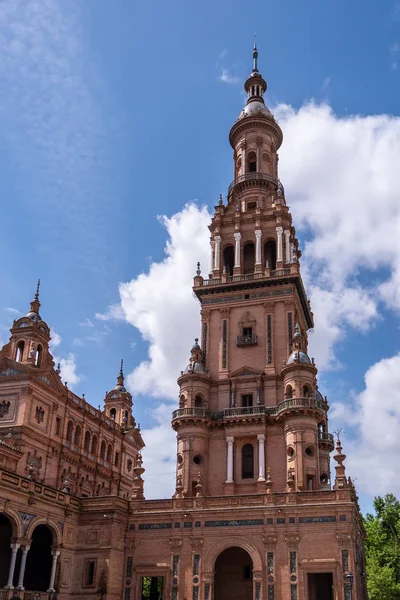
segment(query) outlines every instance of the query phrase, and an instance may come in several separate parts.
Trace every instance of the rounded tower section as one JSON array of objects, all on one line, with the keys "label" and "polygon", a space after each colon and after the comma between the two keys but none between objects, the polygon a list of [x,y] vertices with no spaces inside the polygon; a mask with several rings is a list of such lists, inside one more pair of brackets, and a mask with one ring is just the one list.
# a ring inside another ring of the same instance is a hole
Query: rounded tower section
[{"label": "rounded tower section", "polygon": [[210,421],[209,398],[211,379],[208,371],[203,362],[203,355],[197,337],[191,351],[191,355],[189,363],[178,379],[179,391],[179,409],[173,413],[172,425],[177,434],[177,452],[176,497],[198,496],[203,494],[204,490],[201,482],[205,480],[208,464],[209,425]]}]

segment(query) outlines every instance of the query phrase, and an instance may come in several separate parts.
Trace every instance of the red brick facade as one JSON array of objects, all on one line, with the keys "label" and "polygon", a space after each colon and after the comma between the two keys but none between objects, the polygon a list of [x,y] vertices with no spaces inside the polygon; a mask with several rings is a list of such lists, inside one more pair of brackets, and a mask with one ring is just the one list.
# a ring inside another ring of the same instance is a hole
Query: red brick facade
[{"label": "red brick facade", "polygon": [[[0,353],[0,537],[1,586],[18,585],[23,570],[22,587],[40,583],[36,573],[44,569],[49,583],[35,589],[57,589],[60,599],[105,598],[115,600],[365,600],[363,530],[354,486],[344,472],[342,448],[337,442],[335,476],[331,476],[330,453],[335,446],[328,430],[328,404],[317,388],[317,367],[308,354],[307,332],[313,327],[313,317],[300,274],[298,241],[278,173],[278,149],[282,142],[282,132],[263,100],[267,85],[258,71],[255,48],[253,70],[245,85],[249,101],[229,133],[234,155],[234,180],[229,188],[227,202],[219,201],[210,226],[212,267],[209,277],[203,278],[199,264],[193,288],[201,304],[201,339],[193,345],[189,364],[179,377],[180,401],[171,423],[177,434],[176,490],[173,499],[144,500],[141,451],[144,444],[132,414],[132,398],[125,389],[122,368],[114,389],[106,394],[103,411],[96,410],[62,384],[48,349],[50,331],[39,315],[40,302],[37,293],[27,316],[13,323],[10,341]],[[46,547],[47,564],[34,569],[36,552]]]}]

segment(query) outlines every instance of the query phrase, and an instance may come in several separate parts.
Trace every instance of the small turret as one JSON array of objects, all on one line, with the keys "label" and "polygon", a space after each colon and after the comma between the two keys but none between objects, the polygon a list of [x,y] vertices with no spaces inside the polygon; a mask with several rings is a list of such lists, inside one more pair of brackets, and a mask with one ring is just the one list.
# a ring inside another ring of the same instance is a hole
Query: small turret
[{"label": "small turret", "polygon": [[131,394],[127,390],[124,383],[123,362],[121,358],[120,369],[115,387],[109,392],[107,392],[104,402],[104,408],[106,415],[117,422],[122,427],[127,428],[135,426],[135,421],[132,415],[132,411],[133,403]]}]

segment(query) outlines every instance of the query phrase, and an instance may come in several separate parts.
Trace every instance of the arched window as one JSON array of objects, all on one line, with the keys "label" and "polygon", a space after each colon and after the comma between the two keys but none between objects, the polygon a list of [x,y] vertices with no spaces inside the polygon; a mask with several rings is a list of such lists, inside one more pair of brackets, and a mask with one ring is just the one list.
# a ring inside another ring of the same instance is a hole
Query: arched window
[{"label": "arched window", "polygon": [[291,385],[289,385],[286,387],[285,394],[285,399],[289,399],[293,397],[293,389]]},{"label": "arched window", "polygon": [[203,405],[203,400],[201,396],[200,395],[196,395],[195,398],[195,407],[197,408],[201,408]]},{"label": "arched window", "polygon": [[96,455],[97,453],[97,446],[98,442],[97,437],[95,434],[92,439],[91,449],[91,453],[92,455]]},{"label": "arched window", "polygon": [[80,425],[77,425],[76,427],[74,439],[74,444],[77,446],[79,446],[81,442],[81,429]]},{"label": "arched window", "polygon": [[253,151],[248,153],[248,172],[256,172],[257,170],[256,153]]},{"label": "arched window", "polygon": [[112,448],[111,444],[109,444],[107,450],[107,454],[106,461],[110,463],[111,463],[112,457]]},{"label": "arched window", "polygon": [[84,444],[84,448],[88,453],[90,449],[90,432],[88,431],[86,431],[85,435]]},{"label": "arched window", "polygon": [[309,385],[304,385],[303,388],[303,397],[307,398],[311,397],[311,390]]},{"label": "arched window", "polygon": [[110,418],[114,420],[116,419],[116,408],[111,408],[110,411]]},{"label": "arched window", "polygon": [[264,248],[264,263],[265,267],[275,271],[276,267],[276,245],[275,240],[270,240],[265,243]]},{"label": "arched window", "polygon": [[24,341],[20,341],[17,346],[16,353],[16,359],[15,357],[16,362],[22,362],[24,350],[24,345],[25,347]]},{"label": "arched window", "polygon": [[226,273],[229,277],[233,275],[234,263],[234,248],[232,245],[228,245],[230,246],[225,247],[223,253],[223,264],[226,268]]},{"label": "arched window", "polygon": [[37,348],[35,356],[35,366],[40,368],[41,364],[43,350],[41,345],[38,345]]},{"label": "arched window", "polygon": [[69,421],[67,427],[66,440],[70,442],[72,442],[73,430],[73,422],[71,421]]},{"label": "arched window", "polygon": [[103,459],[105,458],[106,448],[106,444],[104,440],[103,440],[101,444],[100,453],[100,458]]},{"label": "arched window", "polygon": [[254,450],[253,445],[249,444],[245,444],[242,448],[242,479],[249,479],[254,478]]},{"label": "arched window", "polygon": [[243,252],[243,269],[245,274],[250,274],[254,273],[255,257],[255,247],[253,242],[249,242],[244,245]]},{"label": "arched window", "polygon": [[239,177],[242,173],[241,174],[242,165],[242,161],[241,157],[239,157],[236,163],[236,177]]}]

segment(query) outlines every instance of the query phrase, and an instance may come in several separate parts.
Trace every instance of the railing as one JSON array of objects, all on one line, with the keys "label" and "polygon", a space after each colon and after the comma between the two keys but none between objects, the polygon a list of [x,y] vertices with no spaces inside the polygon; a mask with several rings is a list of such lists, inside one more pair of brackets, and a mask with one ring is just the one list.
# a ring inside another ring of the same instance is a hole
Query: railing
[{"label": "railing", "polygon": [[194,407],[192,408],[186,408],[175,410],[172,417],[173,420],[177,418],[188,416],[204,418],[211,418],[211,413],[208,409]]},{"label": "railing", "polygon": [[[278,416],[287,410],[296,409],[314,409],[326,412],[326,402],[313,398],[303,397],[286,399],[277,406],[268,407],[264,406],[232,407],[220,412],[213,412],[203,408],[186,408],[175,410],[172,416],[172,420],[184,417],[196,417],[205,418],[213,420],[220,420],[226,418],[261,415],[272,417]],[[333,435],[323,432],[319,432],[326,437],[326,441],[333,441]]]},{"label": "railing", "polygon": [[204,279],[201,285],[205,286],[218,285],[225,282],[230,283],[235,283],[245,281],[250,281],[254,280],[267,279],[270,277],[280,277],[292,274],[291,273],[291,267],[275,270],[271,270],[268,277],[264,271],[245,274],[241,274],[229,276],[224,279],[218,278]]},{"label": "railing", "polygon": [[12,589],[1,588],[0,591],[0,600],[11,600],[17,598],[21,600],[57,600],[57,593],[53,592],[35,591]]},{"label": "railing", "polygon": [[248,416],[261,415],[265,414],[265,406],[249,406],[247,407],[230,408],[224,410],[224,417]]},{"label": "railing", "polygon": [[257,338],[256,334],[252,334],[254,335],[247,335],[237,336],[236,346],[242,346],[253,345],[257,344]]},{"label": "railing", "polygon": [[228,196],[235,186],[241,183],[248,181],[264,181],[273,183],[278,186],[278,180],[270,175],[264,173],[258,172],[250,172],[239,176],[229,185],[228,190]]},{"label": "railing", "polygon": [[334,444],[334,438],[333,434],[326,432],[319,431],[318,434],[318,439],[319,441],[331,443],[333,446]]}]

